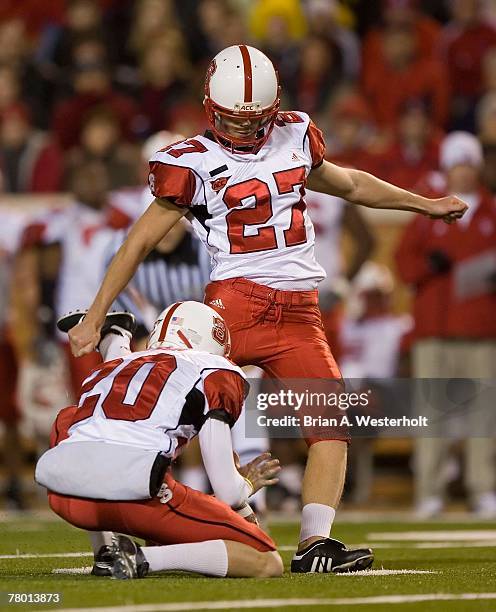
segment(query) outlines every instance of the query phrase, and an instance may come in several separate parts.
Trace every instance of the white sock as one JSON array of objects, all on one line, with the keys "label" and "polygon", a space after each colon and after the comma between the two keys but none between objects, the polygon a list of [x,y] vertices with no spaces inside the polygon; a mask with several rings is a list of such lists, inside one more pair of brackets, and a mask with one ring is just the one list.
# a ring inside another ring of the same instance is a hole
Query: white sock
[{"label": "white sock", "polygon": [[193,467],[186,467],[181,469],[181,473],[180,482],[184,485],[201,492],[206,492],[208,488],[207,476],[203,466],[195,466]]},{"label": "white sock", "polygon": [[124,357],[130,354],[130,335],[123,330],[124,335],[121,335],[113,333],[108,333],[99,344],[98,349],[101,354],[104,361],[110,361],[117,358]]},{"label": "white sock", "polygon": [[223,540],[212,540],[203,542],[151,547],[143,547],[142,550],[150,566],[150,571],[154,572],[166,570],[181,570],[219,577],[226,577],[228,569],[228,558],[226,546]]},{"label": "white sock", "polygon": [[301,486],[303,475],[303,467],[298,464],[291,464],[283,467],[278,476],[280,485],[282,485],[293,495],[299,496],[301,492]]},{"label": "white sock", "polygon": [[303,506],[302,513],[300,535],[299,541],[301,542],[311,537],[320,537],[325,538],[329,537],[332,525],[336,512],[334,508],[323,504],[315,503],[310,503]]},{"label": "white sock", "polygon": [[94,554],[96,555],[99,551],[101,547],[105,545],[110,546],[112,541],[112,537],[113,533],[111,532],[98,532],[88,531],[88,533]]}]

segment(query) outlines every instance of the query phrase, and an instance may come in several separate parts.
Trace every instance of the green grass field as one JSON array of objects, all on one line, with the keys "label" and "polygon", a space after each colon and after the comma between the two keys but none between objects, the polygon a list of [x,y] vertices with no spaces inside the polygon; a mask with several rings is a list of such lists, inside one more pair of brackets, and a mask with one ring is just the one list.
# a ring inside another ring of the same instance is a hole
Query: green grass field
[{"label": "green grass field", "polygon": [[[375,570],[414,570],[422,573],[372,575],[292,575],[288,572],[281,579],[209,579],[181,573],[152,575],[143,580],[122,582],[83,575],[52,573],[61,568],[82,568],[91,564],[91,557],[73,554],[88,551],[87,537],[84,533],[57,520],[41,520],[28,516],[24,518],[11,518],[0,523],[0,590],[3,594],[0,603],[0,610],[14,610],[94,608],[143,612],[216,609],[229,610],[249,609],[266,610],[324,610],[328,609],[363,610],[369,608],[376,610],[496,610],[496,526],[492,523],[440,523],[368,522],[365,514],[363,522],[336,524],[332,534],[350,544],[372,543],[376,553]],[[62,593],[62,601],[59,605],[8,604],[6,592]],[[298,525],[291,523],[272,524],[271,533],[281,548],[286,567],[289,563]],[[49,556],[71,553],[75,556]],[[18,558],[5,558],[14,554]]]}]

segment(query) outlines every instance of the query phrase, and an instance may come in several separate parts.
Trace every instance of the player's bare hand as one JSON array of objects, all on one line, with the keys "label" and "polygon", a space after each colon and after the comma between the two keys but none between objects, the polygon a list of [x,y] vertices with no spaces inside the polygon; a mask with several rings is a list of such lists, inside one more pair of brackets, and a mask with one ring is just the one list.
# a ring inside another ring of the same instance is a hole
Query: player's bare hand
[{"label": "player's bare hand", "polygon": [[100,339],[100,328],[85,317],[81,322],[71,329],[68,333],[72,355],[79,357],[89,353],[95,349]]},{"label": "player's bare hand", "polygon": [[251,483],[253,488],[253,494],[265,486],[270,486],[275,484],[279,481],[276,476],[281,469],[278,459],[273,459],[270,452],[265,452],[260,455],[247,464],[238,468],[239,473]]},{"label": "player's bare hand", "polygon": [[449,224],[453,223],[464,215],[468,208],[467,204],[456,196],[447,196],[442,198],[430,200],[430,205],[427,214],[433,219],[442,219]]}]

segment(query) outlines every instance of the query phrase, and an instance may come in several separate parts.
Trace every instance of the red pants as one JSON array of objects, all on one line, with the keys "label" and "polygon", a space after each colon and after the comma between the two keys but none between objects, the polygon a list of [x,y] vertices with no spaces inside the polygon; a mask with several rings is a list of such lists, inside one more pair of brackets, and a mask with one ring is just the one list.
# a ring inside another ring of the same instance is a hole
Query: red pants
[{"label": "red pants", "polygon": [[289,378],[341,378],[341,374],[332,354],[323,329],[319,307],[317,290],[311,291],[278,291],[266,286],[256,284],[243,278],[235,278],[230,280],[212,282],[206,287],[205,303],[218,311],[228,325],[232,340],[231,359],[239,365],[256,365],[262,368],[270,377],[278,379]]},{"label": "red pants", "polygon": [[111,502],[68,497],[49,492],[49,504],[53,511],[70,523],[80,528],[92,531],[113,531],[127,534],[163,545],[199,542],[218,539],[240,542],[262,552],[276,550],[275,544],[269,536],[257,526],[242,518],[228,506],[213,497],[189,488],[175,480],[168,474],[165,481],[172,493],[172,499],[163,505],[158,497],[149,500],[126,502]]},{"label": "red pants", "polygon": [[342,351],[340,336],[343,317],[343,307],[341,303],[326,311],[322,311],[322,321],[327,340],[330,346],[332,346],[332,351],[335,358],[339,361],[341,357]]},{"label": "red pants", "polygon": [[[269,377],[276,379],[341,379],[341,374],[328,344],[322,323],[317,291],[282,291],[254,283],[244,278],[236,278],[211,282],[206,288],[205,303],[215,309],[224,319],[229,327],[232,345],[230,358],[239,365],[256,365],[262,368]],[[348,433],[341,430],[327,437],[305,436],[308,445],[323,439],[337,439],[349,441]]]},{"label": "red pants", "polygon": [[74,357],[72,354],[69,343],[63,343],[62,345],[66,354],[69,371],[71,387],[72,392],[75,399],[79,398],[81,386],[83,382],[88,376],[92,370],[102,363],[102,358],[99,352],[95,351],[81,357]]},{"label": "red pants", "polygon": [[17,365],[17,358],[13,347],[9,340],[0,340],[0,392],[1,396],[0,403],[0,421],[7,424],[12,425],[18,421],[20,417],[16,400],[18,368]]}]

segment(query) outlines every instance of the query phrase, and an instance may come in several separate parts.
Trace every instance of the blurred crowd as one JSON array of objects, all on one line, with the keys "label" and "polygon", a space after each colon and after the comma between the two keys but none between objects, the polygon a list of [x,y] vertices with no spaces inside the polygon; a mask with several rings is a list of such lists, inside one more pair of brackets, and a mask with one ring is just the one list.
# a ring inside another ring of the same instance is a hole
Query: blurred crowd
[{"label": "blurred crowd", "polygon": [[496,40],[494,4],[491,0],[463,0],[424,2],[417,0],[382,0],[372,3],[359,0],[184,0],[58,0],[42,5],[30,0],[21,3],[5,0],[0,4],[0,163],[2,190],[7,193],[50,192],[67,189],[71,168],[88,159],[102,160],[109,168],[112,189],[140,182],[136,169],[139,143],[162,128],[188,136],[206,127],[201,104],[204,73],[209,61],[220,49],[241,40],[258,46],[272,58],[279,71],[283,95],[283,108],[307,111],[327,135],[328,155],[336,161],[366,168],[405,187],[414,188],[427,170],[437,169],[439,143],[445,131],[464,130],[477,134],[484,148],[488,186],[496,190],[493,167],[496,162]]},{"label": "blurred crowd", "polygon": [[[145,187],[148,155],[170,142],[202,132],[207,127],[202,105],[204,74],[210,60],[223,47],[242,42],[261,48],[274,62],[281,78],[283,110],[305,110],[325,133],[328,160],[365,170],[399,186],[431,196],[456,193],[471,205],[469,214],[455,227],[421,217],[413,219],[399,236],[388,265],[371,262],[381,237],[359,212],[339,200],[328,203],[311,193],[307,202],[316,227],[318,257],[329,275],[321,290],[321,306],[329,340],[346,376],[361,378],[405,376],[496,378],[496,355],[496,57],[496,1],[490,0],[133,0],[53,0],[49,2],[2,0],[0,4],[0,195],[23,195],[17,211],[14,199],[0,213],[0,359],[10,366],[1,372],[4,476],[4,490],[11,505],[23,508],[18,408],[32,412],[38,451],[46,442],[46,424],[39,416],[40,407],[64,403],[68,391],[60,384],[66,368],[74,390],[96,358],[74,362],[54,334],[55,317],[80,306],[82,284],[90,297],[97,289],[109,250],[151,199]],[[155,311],[177,299],[198,299],[209,267],[187,227],[183,227],[147,261],[151,270],[162,264],[170,284],[187,285],[185,296],[152,289],[149,297],[135,289],[128,295],[140,313],[143,338]],[[458,475],[462,450],[428,439],[418,442],[401,465],[402,474],[415,473],[416,510],[426,517],[442,511],[448,485]],[[493,438],[466,441],[463,485],[471,509],[487,516],[496,516],[496,458]],[[373,445],[361,441],[352,452],[352,479],[348,497],[357,504],[369,503],[375,470]],[[290,467],[282,474],[278,503],[296,496],[301,475],[296,452],[278,449]],[[17,320],[24,320],[28,363],[18,385],[11,334]],[[398,315],[392,299],[398,279],[411,288],[412,312]],[[27,213],[31,196],[45,194],[49,205],[37,216]],[[71,193],[61,210],[49,203],[53,193]],[[19,306],[12,319],[8,295],[13,282]],[[349,243],[346,262],[340,263],[341,237]]]}]

